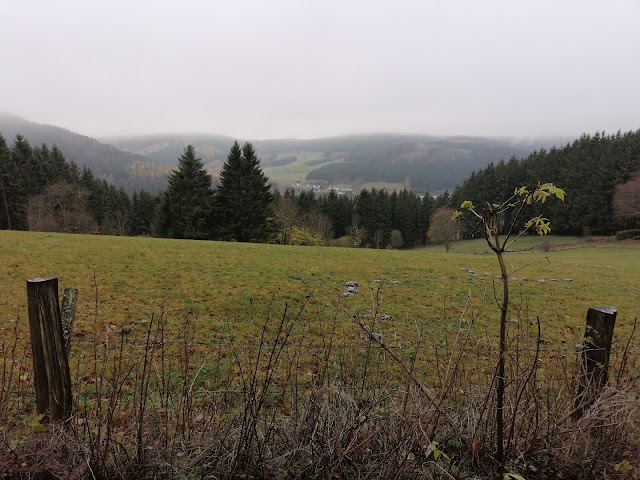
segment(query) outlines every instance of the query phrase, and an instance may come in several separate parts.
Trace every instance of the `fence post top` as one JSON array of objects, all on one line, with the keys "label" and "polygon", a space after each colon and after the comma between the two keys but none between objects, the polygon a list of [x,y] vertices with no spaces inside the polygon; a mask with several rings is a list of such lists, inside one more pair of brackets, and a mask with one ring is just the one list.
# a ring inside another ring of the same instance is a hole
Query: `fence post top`
[{"label": "fence post top", "polygon": [[617,312],[616,308],[612,306],[600,306],[596,307],[590,307],[590,310],[593,310],[601,312],[607,314],[616,314]]}]

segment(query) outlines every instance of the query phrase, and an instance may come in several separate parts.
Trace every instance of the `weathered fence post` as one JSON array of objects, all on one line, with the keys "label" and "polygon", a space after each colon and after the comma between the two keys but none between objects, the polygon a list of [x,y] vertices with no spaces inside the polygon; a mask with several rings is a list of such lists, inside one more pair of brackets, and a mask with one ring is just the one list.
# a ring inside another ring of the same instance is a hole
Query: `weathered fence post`
[{"label": "weathered fence post", "polygon": [[575,418],[580,417],[583,411],[596,401],[608,381],[608,372],[609,360],[617,311],[614,307],[610,306],[590,307],[587,314],[587,320],[582,350],[582,369],[579,380],[578,394],[576,400],[576,409]]},{"label": "weathered fence post", "polygon": [[40,279],[27,279],[27,294],[29,321],[33,360],[37,408],[38,413],[55,421],[68,419],[71,415],[72,403],[71,380],[67,352],[64,343],[58,295],[58,278]]},{"label": "weathered fence post", "polygon": [[67,358],[69,358],[71,346],[71,342],[74,324],[77,301],[78,289],[74,287],[69,287],[64,289],[63,294],[61,313],[61,319],[63,335],[63,339],[65,343],[65,349]]}]

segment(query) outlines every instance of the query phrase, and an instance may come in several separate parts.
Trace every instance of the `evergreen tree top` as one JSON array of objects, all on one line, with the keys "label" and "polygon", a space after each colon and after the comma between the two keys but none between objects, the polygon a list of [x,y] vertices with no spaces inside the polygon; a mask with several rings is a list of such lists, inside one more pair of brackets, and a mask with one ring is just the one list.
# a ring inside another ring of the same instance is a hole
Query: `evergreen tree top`
[{"label": "evergreen tree top", "polygon": [[259,160],[251,143],[247,142],[241,147],[236,140],[229,151],[227,160],[221,172],[221,183],[216,194],[219,215],[218,232],[219,236],[225,240],[248,241],[267,241],[272,234],[273,200],[274,199],[268,179],[261,170]]}]

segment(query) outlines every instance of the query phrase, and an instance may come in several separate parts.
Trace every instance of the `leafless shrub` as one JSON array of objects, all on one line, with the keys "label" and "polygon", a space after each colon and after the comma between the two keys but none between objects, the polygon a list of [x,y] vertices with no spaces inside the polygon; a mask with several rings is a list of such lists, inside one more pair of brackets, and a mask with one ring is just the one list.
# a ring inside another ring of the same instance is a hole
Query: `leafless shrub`
[{"label": "leafless shrub", "polygon": [[[437,320],[416,321],[413,341],[393,338],[385,329],[393,326],[380,320],[380,284],[371,287],[371,309],[365,314],[349,311],[336,296],[331,315],[307,298],[296,306],[271,304],[266,310],[260,336],[252,342],[210,346],[208,358],[199,357],[193,315],[186,312],[181,319],[168,319],[164,311],[136,327],[117,326],[112,342],[76,344],[72,358],[75,404],[73,419],[63,425],[40,425],[20,377],[30,367],[19,332],[0,340],[5,370],[1,378],[0,473],[11,476],[62,478],[297,478],[486,478],[494,472],[495,398],[495,344],[475,331],[475,319],[484,301],[445,299]],[[539,320],[528,318],[525,305],[514,312],[518,321],[508,324],[509,355],[505,409],[507,471],[531,478],[638,478],[638,360],[630,337],[613,351],[610,385],[577,422],[573,418],[579,357],[576,352],[546,344]],[[349,314],[359,334],[345,333],[340,316]],[[179,323],[178,333],[168,334],[167,321]],[[438,333],[427,326],[435,321],[444,326]]]}]

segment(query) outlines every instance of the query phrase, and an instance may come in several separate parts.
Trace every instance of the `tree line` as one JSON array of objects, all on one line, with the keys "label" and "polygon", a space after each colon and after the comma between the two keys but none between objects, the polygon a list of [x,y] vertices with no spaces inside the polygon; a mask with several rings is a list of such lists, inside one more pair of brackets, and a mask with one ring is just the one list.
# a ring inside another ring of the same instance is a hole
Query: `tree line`
[{"label": "tree line", "polygon": [[331,189],[328,194],[320,196],[315,194],[313,190],[297,192],[288,188],[282,195],[276,192],[276,213],[280,220],[279,243],[314,245],[320,244],[355,247],[384,248],[390,246],[394,248],[409,248],[427,243],[427,233],[432,214],[448,197],[442,197],[436,200],[429,195],[420,196],[411,190],[404,189],[399,192],[372,188],[351,197],[339,194]]},{"label": "tree line", "polygon": [[411,190],[389,192],[372,188],[350,197],[331,191],[325,195],[317,195],[314,191],[272,190],[252,145],[233,143],[220,176],[220,185],[215,185],[192,145],[187,146],[179,159],[178,167],[169,176],[167,189],[157,195],[141,190],[129,196],[125,190],[96,177],[88,167],[79,168],[77,164],[67,161],[56,145],[50,148],[45,144],[33,147],[19,134],[10,147],[0,134],[0,228],[4,229],[120,235],[141,235],[171,238],[201,239],[250,242],[270,242],[286,244],[355,246],[377,248],[407,248],[426,243],[429,220],[434,210],[450,200],[447,194],[435,200],[429,195],[420,196]]},{"label": "tree line", "polygon": [[422,197],[407,189],[391,193],[384,190],[364,190],[353,197],[342,195],[331,189],[327,195],[317,195],[313,190],[297,192],[292,189],[272,191],[251,143],[246,143],[241,147],[236,141],[231,148],[220,175],[220,185],[214,187],[192,145],[187,146],[179,160],[178,167],[169,178],[167,188],[160,196],[155,225],[151,232],[162,237],[203,239],[250,242],[266,242],[301,245],[328,245],[379,248],[407,248],[426,243],[430,217],[439,204],[448,201],[448,194],[437,201],[428,195]]},{"label": "tree line", "polygon": [[88,167],[79,168],[74,162],[68,162],[55,144],[50,150],[46,144],[32,147],[24,137],[18,134],[10,148],[0,134],[0,229],[55,231],[74,233],[124,234],[130,232],[129,225],[133,211],[132,201],[124,190],[95,177]]},{"label": "tree line", "polygon": [[543,204],[542,216],[553,219],[554,232],[562,234],[610,234],[622,228],[637,228],[640,221],[640,131],[626,133],[585,135],[563,147],[537,151],[525,158],[504,160],[473,173],[451,195],[447,192],[435,199],[426,192],[423,196],[407,189],[392,192],[373,188],[349,197],[333,191],[321,196],[312,191],[272,190],[252,145],[233,143],[220,176],[220,184],[215,186],[192,145],[185,147],[177,168],[169,176],[167,188],[158,195],[142,190],[129,196],[125,190],[95,176],[89,168],[67,161],[57,146],[32,146],[19,134],[10,147],[0,134],[0,228],[7,229],[122,235],[142,235],[163,237],[309,245],[329,245],[378,248],[411,248],[436,239],[442,216],[433,216],[438,209],[460,205],[463,200],[470,200],[476,205],[509,197],[519,185],[535,186],[540,179],[559,185],[567,192],[566,203]]},{"label": "tree line", "polygon": [[[471,200],[475,206],[511,197],[516,187],[526,185],[534,188],[540,180],[560,186],[567,194],[565,202],[553,202],[542,204],[540,213],[543,217],[553,219],[554,233],[572,235],[610,235],[623,228],[632,228],[639,225],[640,217],[638,181],[640,168],[640,130],[633,132],[607,135],[603,132],[592,135],[583,134],[579,139],[562,147],[536,151],[521,160],[513,157],[507,161],[502,160],[496,164],[491,163],[485,168],[471,174],[452,194],[452,205],[459,206],[463,200]],[[510,218],[505,218],[505,223],[510,224]]]}]

